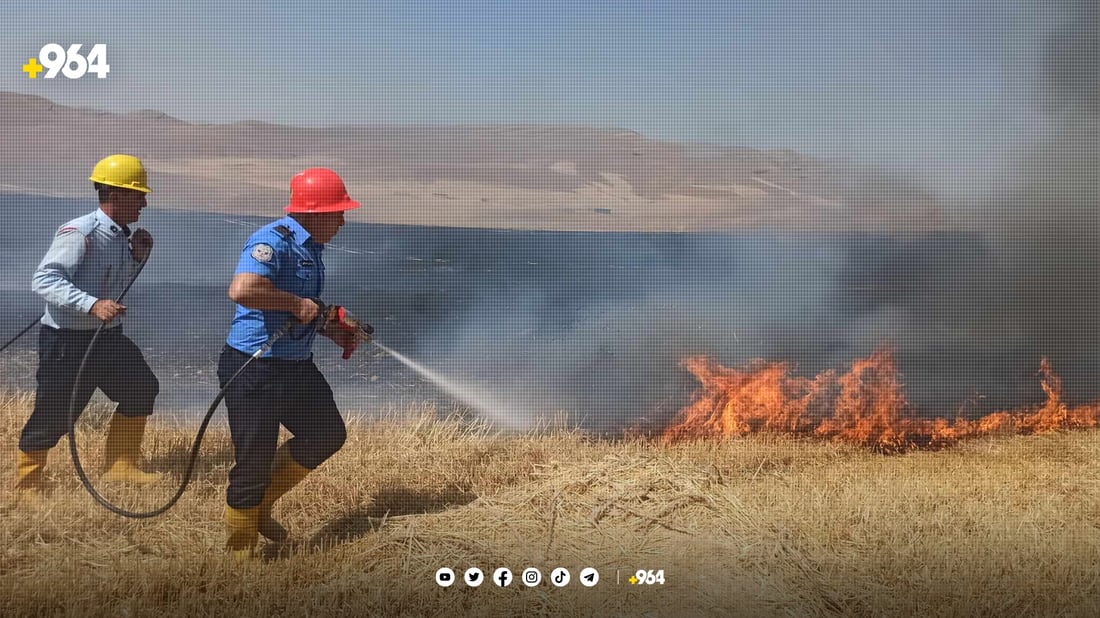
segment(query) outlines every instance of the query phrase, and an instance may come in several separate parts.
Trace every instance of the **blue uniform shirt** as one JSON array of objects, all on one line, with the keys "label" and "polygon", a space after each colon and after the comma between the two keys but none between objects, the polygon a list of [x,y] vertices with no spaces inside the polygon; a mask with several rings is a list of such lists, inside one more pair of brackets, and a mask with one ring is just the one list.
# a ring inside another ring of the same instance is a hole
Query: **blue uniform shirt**
[{"label": "blue uniform shirt", "polygon": [[[88,313],[98,299],[116,299],[137,271],[138,263],[131,255],[129,244],[129,227],[115,223],[101,208],[96,211],[69,221],[58,229],[50,247],[32,278],[32,289],[47,302],[41,323],[49,327],[80,330],[93,330],[101,325],[101,321]],[[110,323],[109,327],[119,326],[124,319],[121,315]]]},{"label": "blue uniform shirt", "polygon": [[[272,281],[277,288],[304,298],[320,298],[324,284],[324,267],[321,256],[324,246],[312,240],[308,232],[292,217],[286,216],[261,228],[250,237],[243,250],[235,273],[251,273],[261,275]],[[281,327],[293,314],[283,311],[263,311],[247,308],[238,304],[226,344],[242,352],[252,354],[267,342],[270,335]],[[312,344],[317,332],[302,325],[293,329],[290,334],[281,338],[265,356],[290,360],[304,360],[310,358]],[[285,234],[275,228],[280,226],[286,229]]]}]

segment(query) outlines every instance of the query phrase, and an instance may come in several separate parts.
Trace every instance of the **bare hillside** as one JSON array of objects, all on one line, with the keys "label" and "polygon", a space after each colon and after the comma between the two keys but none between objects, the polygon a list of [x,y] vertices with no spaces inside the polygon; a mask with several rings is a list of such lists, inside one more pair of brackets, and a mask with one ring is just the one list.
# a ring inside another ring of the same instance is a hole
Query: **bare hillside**
[{"label": "bare hillside", "polygon": [[355,221],[447,226],[558,230],[694,231],[757,227],[806,230],[925,230],[945,227],[939,204],[918,190],[871,171],[831,165],[791,152],[697,146],[652,140],[628,130],[554,126],[368,126],[302,128],[247,122],[224,125],[191,124],[155,111],[121,114],[68,107],[31,95],[0,93],[0,129],[7,145],[0,153],[0,191],[66,196],[89,196],[88,174],[96,159],[114,152],[127,152],[143,157],[152,171],[153,206],[271,216],[285,203],[290,175],[309,166],[330,166],[343,175],[353,196],[367,206],[352,215]]}]

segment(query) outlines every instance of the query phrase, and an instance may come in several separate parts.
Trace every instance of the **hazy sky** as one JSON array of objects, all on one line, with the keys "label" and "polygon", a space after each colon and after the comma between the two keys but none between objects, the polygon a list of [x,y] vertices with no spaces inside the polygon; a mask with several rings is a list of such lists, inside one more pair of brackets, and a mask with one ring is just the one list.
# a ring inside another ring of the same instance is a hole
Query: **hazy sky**
[{"label": "hazy sky", "polygon": [[[1035,91],[1043,35],[1065,17],[1024,2],[886,1],[756,2],[390,2],[277,2],[249,10],[228,2],[132,2],[16,3],[5,8],[0,89],[44,96],[59,102],[111,110],[157,109],[192,122],[227,122],[249,118],[305,126],[337,124],[571,124],[630,128],[655,138],[798,150],[806,153],[900,163],[997,157],[1035,129],[1038,114]],[[106,80],[28,79],[19,68],[46,43],[107,43],[111,72]]]}]

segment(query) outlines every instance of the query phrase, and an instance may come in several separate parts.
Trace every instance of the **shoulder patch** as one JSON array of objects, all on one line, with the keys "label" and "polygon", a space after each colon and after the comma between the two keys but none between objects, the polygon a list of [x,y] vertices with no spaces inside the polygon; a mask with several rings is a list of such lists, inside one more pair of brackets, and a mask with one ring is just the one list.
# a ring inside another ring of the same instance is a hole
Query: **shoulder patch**
[{"label": "shoulder patch", "polygon": [[95,213],[91,213],[69,221],[56,230],[55,236],[59,236],[69,234],[75,232],[87,236],[91,234],[95,228],[97,223]]},{"label": "shoulder patch", "polygon": [[270,262],[274,256],[274,249],[268,244],[261,243],[254,246],[251,253],[252,257],[259,262],[264,263]]}]

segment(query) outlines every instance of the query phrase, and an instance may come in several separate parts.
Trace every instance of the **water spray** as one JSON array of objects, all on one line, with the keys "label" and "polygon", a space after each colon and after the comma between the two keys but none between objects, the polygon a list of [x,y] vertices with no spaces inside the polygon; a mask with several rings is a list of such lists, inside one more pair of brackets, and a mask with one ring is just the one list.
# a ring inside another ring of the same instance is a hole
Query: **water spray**
[{"label": "water spray", "polygon": [[375,346],[427,379],[456,399],[489,416],[494,417],[510,425],[515,425],[515,420],[499,414],[503,407],[490,396],[474,387],[458,383],[380,343],[376,340],[372,340]]}]

